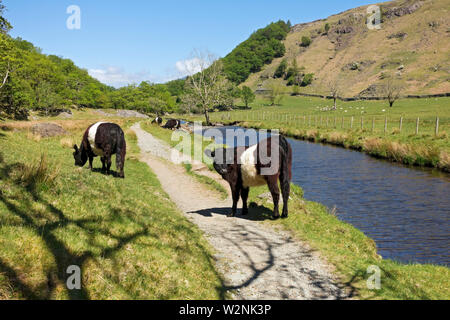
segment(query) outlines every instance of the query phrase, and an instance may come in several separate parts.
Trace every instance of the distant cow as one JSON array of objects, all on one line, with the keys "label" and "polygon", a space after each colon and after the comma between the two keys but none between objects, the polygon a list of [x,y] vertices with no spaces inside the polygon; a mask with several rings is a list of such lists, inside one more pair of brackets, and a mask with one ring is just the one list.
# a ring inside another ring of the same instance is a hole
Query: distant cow
[{"label": "distant cow", "polygon": [[[232,149],[221,149],[213,151],[207,150],[204,153],[214,159],[214,168],[230,185],[232,193],[233,201],[232,211],[230,216],[235,216],[240,195],[243,201],[243,215],[248,214],[247,201],[250,187],[267,184],[272,196],[274,205],[273,218],[279,218],[279,203],[280,191],[278,185],[278,178],[280,182],[284,204],[282,214],[284,218],[288,216],[288,202],[290,191],[290,183],[292,176],[292,148],[283,136],[277,136],[266,139],[251,147],[239,147]],[[266,175],[262,175],[262,169],[266,169],[270,167],[275,169]],[[276,143],[274,150],[279,150],[278,154],[272,154],[271,145]],[[261,154],[267,155],[263,162],[260,158]],[[263,153],[259,153],[261,148],[262,148]]]},{"label": "distant cow", "polygon": [[117,124],[102,122],[98,122],[88,127],[84,134],[83,138],[79,149],[77,145],[74,145],[75,152],[73,154],[75,161],[75,165],[83,167],[89,159],[89,166],[91,170],[93,169],[92,164],[94,157],[99,156],[101,157],[102,165],[102,172],[106,172],[109,176],[111,164],[111,156],[116,153],[116,166],[119,177],[124,178],[124,166],[126,151],[126,143],[123,130]]},{"label": "distant cow", "polygon": [[181,123],[180,120],[173,119],[169,119],[163,127],[163,128],[175,130],[180,128],[181,127]]},{"label": "distant cow", "polygon": [[157,123],[160,127],[163,121],[163,119],[161,117],[157,116],[152,122],[152,124]]}]

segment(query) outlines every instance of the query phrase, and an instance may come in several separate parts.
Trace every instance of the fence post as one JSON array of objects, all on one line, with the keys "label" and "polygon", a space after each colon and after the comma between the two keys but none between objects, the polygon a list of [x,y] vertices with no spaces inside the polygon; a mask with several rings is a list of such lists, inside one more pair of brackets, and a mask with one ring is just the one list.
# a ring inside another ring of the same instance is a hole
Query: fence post
[{"label": "fence post", "polygon": [[385,119],[384,134],[386,134],[387,130],[387,117],[386,115]]},{"label": "fence post", "polygon": [[361,128],[363,131],[363,116],[361,116]]},{"label": "fence post", "polygon": [[418,135],[419,131],[419,116],[416,121],[416,135]]},{"label": "fence post", "polygon": [[353,124],[354,118],[352,115],[351,119],[351,123],[350,128],[352,129],[353,128]]},{"label": "fence post", "polygon": [[343,129],[344,127],[344,115],[342,118],[341,128]]},{"label": "fence post", "polygon": [[375,124],[375,117],[373,117],[372,120],[372,134],[374,132]]},{"label": "fence post", "polygon": [[400,120],[399,127],[399,131],[401,134],[402,128],[403,118],[401,115]]},{"label": "fence post", "polygon": [[439,131],[439,117],[436,117],[435,133],[436,137],[438,135]]}]

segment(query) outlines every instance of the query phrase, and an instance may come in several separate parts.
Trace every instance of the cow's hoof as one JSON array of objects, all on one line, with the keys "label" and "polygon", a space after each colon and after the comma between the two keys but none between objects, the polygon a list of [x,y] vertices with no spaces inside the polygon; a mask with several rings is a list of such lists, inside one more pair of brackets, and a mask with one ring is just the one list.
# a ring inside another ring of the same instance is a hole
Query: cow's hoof
[{"label": "cow's hoof", "polygon": [[231,213],[226,216],[228,217],[235,217],[235,214],[233,213]]},{"label": "cow's hoof", "polygon": [[286,215],[282,215],[281,218],[284,219],[288,218],[288,217],[287,213]]},{"label": "cow's hoof", "polygon": [[277,220],[281,217],[279,215],[275,216],[275,215],[270,218],[273,220]]}]

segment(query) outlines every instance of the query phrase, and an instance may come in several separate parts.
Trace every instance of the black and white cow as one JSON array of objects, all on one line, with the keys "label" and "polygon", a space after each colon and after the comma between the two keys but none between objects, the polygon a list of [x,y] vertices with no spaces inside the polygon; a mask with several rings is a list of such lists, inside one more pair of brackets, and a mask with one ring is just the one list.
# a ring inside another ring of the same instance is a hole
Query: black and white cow
[{"label": "black and white cow", "polygon": [[160,127],[163,121],[163,119],[161,117],[157,116],[152,122],[153,125],[155,123],[158,124]]},{"label": "black and white cow", "polygon": [[124,178],[124,166],[126,151],[126,143],[123,130],[116,123],[98,122],[88,127],[84,134],[80,147],[74,145],[75,152],[73,154],[75,161],[75,165],[83,167],[89,159],[89,169],[93,169],[92,164],[94,157],[99,156],[101,157],[102,165],[102,171],[108,174],[110,173],[111,161],[111,156],[116,153],[116,166],[119,177]]},{"label": "black and white cow", "polygon": [[181,121],[176,119],[169,119],[163,127],[163,128],[175,130],[180,128],[181,126]]},{"label": "black and white cow", "polygon": [[[233,204],[230,216],[235,216],[239,197],[242,197],[243,203],[243,216],[248,213],[247,201],[250,187],[263,185],[267,184],[272,196],[274,205],[273,218],[279,218],[279,203],[280,191],[278,185],[278,179],[280,182],[284,205],[283,206],[282,217],[286,218],[288,215],[288,203],[290,191],[290,183],[292,176],[292,148],[283,136],[275,136],[259,142],[258,144],[250,147],[239,147],[231,149],[217,149],[213,151],[207,150],[204,153],[214,159],[213,163],[215,170],[230,184],[233,200]],[[264,169],[271,169],[269,174],[263,174]],[[261,161],[261,154],[266,155],[266,159]],[[272,150],[278,151],[272,155]],[[274,144],[274,148],[272,149],[272,144]]]}]

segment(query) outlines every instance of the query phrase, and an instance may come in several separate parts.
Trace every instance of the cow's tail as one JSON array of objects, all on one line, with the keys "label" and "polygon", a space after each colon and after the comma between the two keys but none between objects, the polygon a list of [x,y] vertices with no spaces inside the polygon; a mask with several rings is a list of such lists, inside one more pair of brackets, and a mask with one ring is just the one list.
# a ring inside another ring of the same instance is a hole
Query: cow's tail
[{"label": "cow's tail", "polygon": [[287,180],[289,183],[292,179],[292,149],[290,145],[285,138],[281,135],[280,134],[279,139],[279,140],[281,159],[280,173],[283,177],[287,178]]}]

